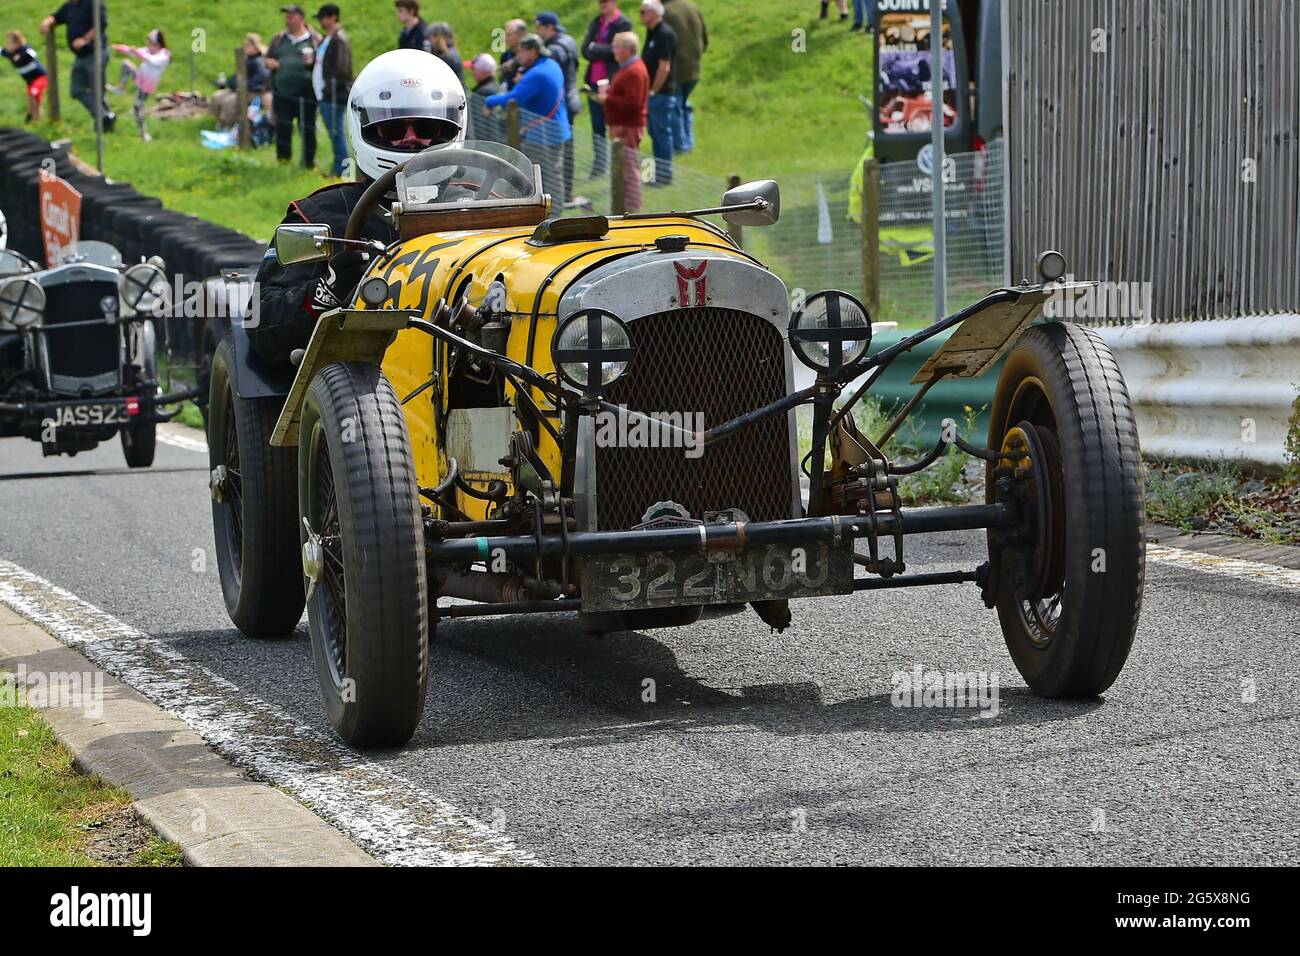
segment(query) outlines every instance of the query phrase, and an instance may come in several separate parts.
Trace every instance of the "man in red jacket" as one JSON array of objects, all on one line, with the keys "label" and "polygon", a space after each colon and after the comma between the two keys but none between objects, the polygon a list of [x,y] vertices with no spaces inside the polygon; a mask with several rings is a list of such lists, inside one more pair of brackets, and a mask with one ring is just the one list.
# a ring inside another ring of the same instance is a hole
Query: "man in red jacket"
[{"label": "man in red jacket", "polygon": [[634,32],[622,32],[614,37],[612,46],[618,68],[608,87],[592,96],[603,107],[611,138],[624,147],[623,171],[625,186],[626,212],[636,212],[641,209],[642,197],[640,166],[640,144],[646,129],[650,80],[648,72],[639,55],[639,39]]}]

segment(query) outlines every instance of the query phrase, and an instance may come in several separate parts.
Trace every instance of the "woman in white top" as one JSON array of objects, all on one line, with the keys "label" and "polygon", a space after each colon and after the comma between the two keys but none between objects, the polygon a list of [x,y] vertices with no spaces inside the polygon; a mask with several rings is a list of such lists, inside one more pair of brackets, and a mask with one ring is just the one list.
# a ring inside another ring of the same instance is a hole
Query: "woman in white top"
[{"label": "woman in white top", "polygon": [[119,83],[113,90],[118,93],[122,93],[128,79],[134,80],[137,92],[133,106],[133,113],[139,128],[142,140],[147,142],[152,139],[145,126],[144,105],[151,94],[157,90],[162,74],[170,63],[171,53],[167,47],[161,30],[155,28],[147,35],[147,46],[134,48],[124,44],[114,44],[112,49],[126,58],[122,62]]}]

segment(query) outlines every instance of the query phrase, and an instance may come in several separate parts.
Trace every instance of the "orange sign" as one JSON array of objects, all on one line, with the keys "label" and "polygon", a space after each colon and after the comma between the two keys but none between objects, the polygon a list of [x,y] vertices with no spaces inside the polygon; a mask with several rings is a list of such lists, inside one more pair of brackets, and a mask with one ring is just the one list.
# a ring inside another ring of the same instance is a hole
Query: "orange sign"
[{"label": "orange sign", "polygon": [[40,215],[47,267],[55,265],[67,247],[79,239],[80,214],[82,195],[65,181],[49,172],[43,171],[40,177],[39,189]]}]

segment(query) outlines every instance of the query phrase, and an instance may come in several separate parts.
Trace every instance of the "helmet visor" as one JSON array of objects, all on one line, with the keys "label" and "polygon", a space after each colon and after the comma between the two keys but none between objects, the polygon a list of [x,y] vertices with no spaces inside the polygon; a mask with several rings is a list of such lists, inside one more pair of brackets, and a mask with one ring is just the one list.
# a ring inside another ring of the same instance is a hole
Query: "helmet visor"
[{"label": "helmet visor", "polygon": [[452,123],[459,129],[463,121],[464,96],[441,89],[416,76],[399,81],[391,87],[366,96],[353,104],[359,118],[360,126],[364,129],[387,120],[421,118]]},{"label": "helmet visor", "polygon": [[363,128],[362,135],[369,144],[381,149],[403,151],[417,151],[454,141],[460,128],[454,123],[420,117],[387,119]]}]

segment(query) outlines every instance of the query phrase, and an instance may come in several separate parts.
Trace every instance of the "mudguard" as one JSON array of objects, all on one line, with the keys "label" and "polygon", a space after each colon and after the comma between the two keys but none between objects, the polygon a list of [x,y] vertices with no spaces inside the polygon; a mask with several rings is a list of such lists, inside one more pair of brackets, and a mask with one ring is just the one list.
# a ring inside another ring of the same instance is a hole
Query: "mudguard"
[{"label": "mudguard", "polygon": [[334,309],[322,315],[315,328],[300,365],[295,369],[290,365],[289,370],[295,373],[285,394],[287,398],[269,443],[275,447],[297,447],[300,417],[308,386],[318,370],[334,362],[363,362],[379,365],[397,333],[406,327],[410,319],[421,317],[418,311],[406,309]]},{"label": "mudguard", "polygon": [[232,387],[237,397],[243,400],[266,398],[283,398],[289,395],[297,369],[291,364],[271,362],[261,357],[252,346],[248,333],[242,322],[229,322],[229,333],[234,344],[235,362],[232,371]]}]

